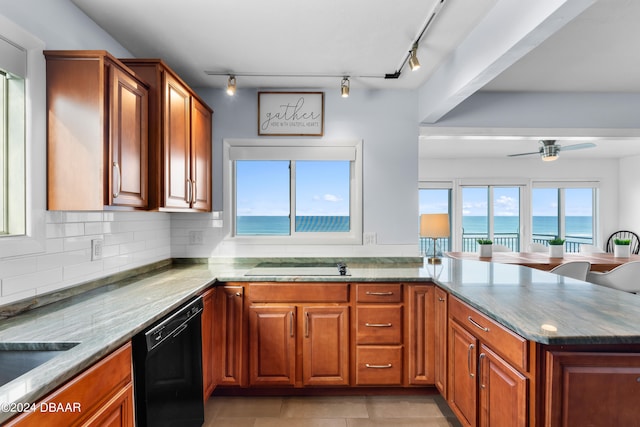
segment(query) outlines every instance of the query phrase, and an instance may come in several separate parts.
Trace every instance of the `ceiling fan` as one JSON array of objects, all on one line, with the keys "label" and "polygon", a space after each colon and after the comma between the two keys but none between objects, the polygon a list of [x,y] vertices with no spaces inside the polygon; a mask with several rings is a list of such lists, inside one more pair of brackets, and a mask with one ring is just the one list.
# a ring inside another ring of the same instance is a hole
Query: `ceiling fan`
[{"label": "ceiling fan", "polygon": [[539,154],[543,161],[553,161],[557,159],[560,151],[575,150],[597,147],[594,143],[582,143],[565,146],[556,145],[556,140],[539,140],[541,145],[538,151],[534,152],[519,153],[507,155],[509,157],[513,157],[529,155]]}]

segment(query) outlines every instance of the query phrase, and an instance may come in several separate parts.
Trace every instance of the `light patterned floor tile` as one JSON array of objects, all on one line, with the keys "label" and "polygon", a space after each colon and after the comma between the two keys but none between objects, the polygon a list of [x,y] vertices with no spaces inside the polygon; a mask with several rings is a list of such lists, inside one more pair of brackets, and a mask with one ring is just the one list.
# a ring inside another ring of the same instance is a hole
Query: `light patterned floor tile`
[{"label": "light patterned floor tile", "polygon": [[282,418],[367,418],[368,416],[366,401],[366,397],[362,396],[336,396],[326,397],[290,397],[284,399],[283,403]]}]

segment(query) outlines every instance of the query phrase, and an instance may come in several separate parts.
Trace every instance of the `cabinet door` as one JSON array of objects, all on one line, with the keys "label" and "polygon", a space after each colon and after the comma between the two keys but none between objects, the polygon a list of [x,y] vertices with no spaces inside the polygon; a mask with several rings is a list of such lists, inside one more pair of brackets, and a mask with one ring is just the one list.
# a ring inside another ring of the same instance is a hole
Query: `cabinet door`
[{"label": "cabinet door", "polygon": [[114,396],[93,414],[91,418],[79,425],[82,427],[134,427],[133,390],[132,383],[123,389]]},{"label": "cabinet door", "polygon": [[202,325],[202,357],[203,379],[203,387],[204,401],[206,401],[212,393],[215,387],[215,374],[214,339],[213,335],[214,317],[214,308],[216,288],[211,288],[203,294],[203,303],[204,307],[201,319]]},{"label": "cabinet door", "polygon": [[191,168],[190,175],[192,183],[191,207],[195,210],[204,211],[211,211],[211,179],[212,167],[211,163],[212,125],[212,116],[210,110],[197,99],[192,97],[191,122]]},{"label": "cabinet door", "polygon": [[110,121],[111,130],[110,141],[110,154],[106,168],[108,172],[109,180],[105,192],[106,196],[105,205],[127,206],[141,208],[147,208],[148,201],[148,93],[146,88],[128,74],[117,67],[111,65],[110,69],[111,75]]},{"label": "cabinet door", "polygon": [[409,306],[408,311],[409,324],[408,331],[408,366],[409,384],[434,384],[434,285],[411,285],[409,289],[408,302]]},{"label": "cabinet door", "polygon": [[434,309],[435,313],[434,318],[434,339],[435,343],[434,358],[434,363],[435,367],[434,372],[436,386],[444,398],[447,399],[447,318],[448,314],[447,305],[447,293],[440,288],[434,286],[435,290]]},{"label": "cabinet door", "polygon": [[215,348],[218,364],[216,371],[217,383],[224,386],[235,385],[244,385],[245,377],[245,362],[243,348],[244,337],[243,306],[244,291],[242,286],[225,286],[217,288],[215,316],[218,320],[215,330]]},{"label": "cabinet door", "polygon": [[[481,345],[479,360],[480,383],[479,387],[480,411],[480,427],[527,427],[527,379],[515,369],[485,346]],[[588,425],[586,424],[571,424],[575,425]]]},{"label": "cabinet door", "polygon": [[478,348],[478,343],[477,339],[454,321],[449,320],[449,327],[448,394],[449,405],[464,426],[477,426],[477,391],[476,364]]},{"label": "cabinet door", "polygon": [[545,425],[566,427],[581,426],[640,426],[640,414],[638,407],[640,396],[640,353],[628,353],[556,352],[546,353],[547,367],[547,376],[546,392],[548,404],[545,415]]},{"label": "cabinet door", "polygon": [[276,307],[256,306],[251,306],[249,310],[249,325],[250,331],[249,342],[250,364],[249,368],[250,374],[250,385],[294,385],[295,379],[295,306],[280,306]]},{"label": "cabinet door", "polygon": [[303,307],[303,381],[304,385],[349,385],[349,307],[339,307]]},{"label": "cabinet door", "polygon": [[189,209],[191,185],[190,178],[190,101],[191,97],[189,91],[178,81],[165,72],[164,103],[164,139],[163,143],[165,170],[164,197],[164,207],[171,209]]}]

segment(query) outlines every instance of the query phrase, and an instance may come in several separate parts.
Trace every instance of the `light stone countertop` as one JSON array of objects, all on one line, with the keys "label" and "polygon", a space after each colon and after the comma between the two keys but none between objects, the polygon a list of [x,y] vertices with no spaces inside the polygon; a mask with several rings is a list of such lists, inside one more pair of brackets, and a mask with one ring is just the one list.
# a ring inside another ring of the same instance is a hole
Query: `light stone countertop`
[{"label": "light stone countertop", "polygon": [[[441,287],[525,338],[544,344],[640,344],[640,295],[630,294],[524,267],[476,261],[444,259],[441,265],[425,265],[420,259],[377,258],[346,260],[349,276],[265,275],[247,276],[257,262],[174,263],[171,268],[150,272],[0,321],[0,344],[18,342],[79,342],[81,343],[0,388],[0,403],[21,402],[33,403],[128,341],[135,335],[217,282],[428,282],[432,280]],[[271,266],[290,267],[299,261],[289,259],[270,259]],[[541,324],[551,324],[557,328],[557,333],[548,333],[541,329]],[[0,424],[14,414],[0,411]],[[311,260],[308,265],[324,264],[326,259]]]}]

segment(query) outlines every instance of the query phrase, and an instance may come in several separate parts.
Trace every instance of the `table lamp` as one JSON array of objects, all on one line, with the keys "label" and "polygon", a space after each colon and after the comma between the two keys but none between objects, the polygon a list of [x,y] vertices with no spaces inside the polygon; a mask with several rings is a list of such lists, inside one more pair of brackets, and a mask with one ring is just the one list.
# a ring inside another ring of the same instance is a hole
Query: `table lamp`
[{"label": "table lamp", "polygon": [[450,237],[449,214],[422,214],[420,217],[420,237],[433,238],[433,257],[428,258],[428,264],[437,264],[441,263],[441,259],[436,256],[436,242],[438,238]]}]

